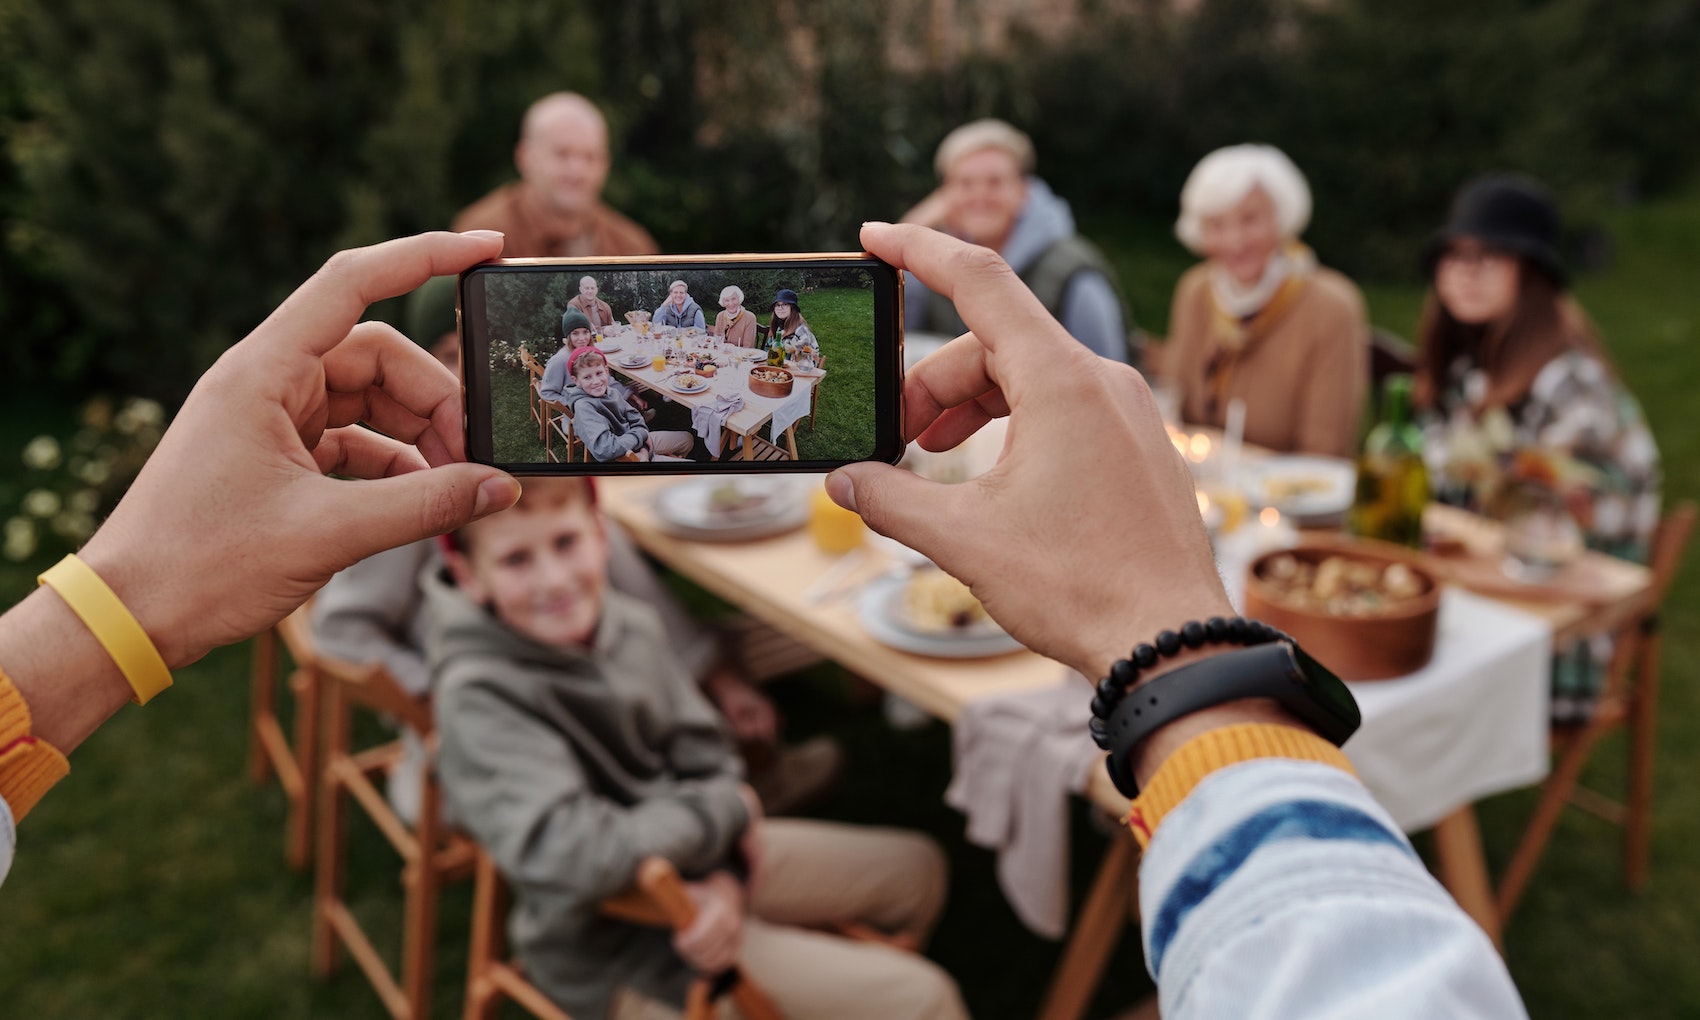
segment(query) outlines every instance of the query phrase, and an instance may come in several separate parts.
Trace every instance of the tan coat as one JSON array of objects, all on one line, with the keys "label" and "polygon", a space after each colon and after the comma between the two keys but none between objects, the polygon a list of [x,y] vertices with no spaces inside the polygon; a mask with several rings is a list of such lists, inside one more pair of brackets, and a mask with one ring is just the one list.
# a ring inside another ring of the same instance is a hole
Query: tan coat
[{"label": "tan coat", "polygon": [[1221,403],[1211,413],[1207,368],[1215,348],[1208,265],[1197,266],[1187,272],[1177,286],[1170,317],[1171,330],[1163,357],[1165,379],[1178,385],[1182,393],[1182,417],[1187,423],[1223,427],[1227,404],[1236,396],[1247,404],[1245,441],[1278,451],[1349,457],[1355,453],[1360,419],[1369,380],[1369,330],[1364,301],[1356,285],[1339,273],[1319,266],[1304,290],[1265,336],[1255,341],[1234,366]]},{"label": "tan coat", "polygon": [[742,311],[736,324],[728,329],[727,322],[728,313],[724,310],[718,313],[711,331],[715,335],[725,337],[725,342],[748,348],[755,346],[758,327],[755,313],[746,308]]},{"label": "tan coat", "polygon": [[598,330],[608,325],[617,323],[610,305],[606,302],[598,298],[587,302],[581,294],[568,302],[569,307],[576,309],[586,316],[593,330]]},{"label": "tan coat", "polygon": [[452,229],[462,231],[477,229],[496,229],[507,235],[502,255],[511,258],[571,256],[624,256],[658,254],[659,248],[652,236],[635,222],[599,202],[585,220],[569,221],[548,209],[522,180],[498,188],[461,211],[454,219]]}]

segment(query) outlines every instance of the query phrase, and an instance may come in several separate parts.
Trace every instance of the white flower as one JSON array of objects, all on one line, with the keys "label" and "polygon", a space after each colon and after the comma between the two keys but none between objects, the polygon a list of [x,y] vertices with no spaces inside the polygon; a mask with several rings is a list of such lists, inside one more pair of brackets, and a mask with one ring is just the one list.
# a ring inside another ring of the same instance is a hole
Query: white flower
[{"label": "white flower", "polygon": [[84,463],[75,470],[78,478],[85,483],[92,486],[97,486],[106,482],[110,476],[110,466],[105,460],[91,460]]},{"label": "white flower", "polygon": [[49,519],[59,514],[62,507],[62,500],[56,492],[44,489],[35,489],[26,494],[21,505],[25,513],[38,518]]},{"label": "white flower", "polygon": [[36,525],[28,517],[14,516],[5,522],[3,543],[0,543],[0,550],[8,560],[19,562],[28,559],[35,552],[37,545]]},{"label": "white flower", "polygon": [[95,523],[92,517],[88,515],[72,513],[62,513],[53,519],[51,526],[53,532],[63,538],[73,542],[80,542],[88,538],[94,531]]},{"label": "white flower", "polygon": [[60,464],[62,457],[60,445],[54,437],[46,435],[34,437],[24,448],[22,456],[24,464],[31,469],[40,470],[52,470]]}]

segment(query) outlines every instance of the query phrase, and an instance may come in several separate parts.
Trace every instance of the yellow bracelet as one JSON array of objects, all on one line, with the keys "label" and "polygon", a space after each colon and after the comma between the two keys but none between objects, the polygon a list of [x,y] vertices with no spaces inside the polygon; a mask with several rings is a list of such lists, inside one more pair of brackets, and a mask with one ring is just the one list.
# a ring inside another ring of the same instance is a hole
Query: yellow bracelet
[{"label": "yellow bracelet", "polygon": [[37,578],[39,583],[52,587],[89,629],[115,662],[134,691],[134,702],[144,704],[173,683],[170,672],[151,639],[111,589],[88,565],[72,553]]}]

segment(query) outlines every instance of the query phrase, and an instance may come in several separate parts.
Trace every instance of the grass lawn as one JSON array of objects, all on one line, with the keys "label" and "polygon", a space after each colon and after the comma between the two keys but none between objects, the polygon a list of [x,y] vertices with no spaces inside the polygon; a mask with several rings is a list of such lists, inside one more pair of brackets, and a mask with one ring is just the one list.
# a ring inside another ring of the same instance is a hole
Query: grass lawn
[{"label": "grass lawn", "polygon": [[[800,460],[857,460],[871,454],[875,438],[873,415],[874,358],[872,329],[873,291],[842,288],[817,290],[801,298],[807,320],[821,346],[827,372],[820,382],[814,425],[805,417],[794,426]],[[527,404],[528,379],[522,367],[501,365],[492,371],[492,411],[495,459],[499,463],[544,462],[546,454]],[[689,411],[651,391],[642,395],[658,412],[651,429],[691,430]],[[707,460],[707,448],[699,437],[692,457]],[[758,433],[764,439],[778,440],[765,425]]]},{"label": "grass lawn", "polygon": [[[244,778],[247,652],[236,647],[179,672],[177,688],[145,710],[128,709],[76,753],[73,772],[24,823],[18,861],[0,897],[0,1002],[7,1017],[384,1017],[379,1001],[350,966],[328,984],[312,981],[307,968],[311,879],[287,871],[282,860],[283,800],[274,786],[256,790]],[[1700,772],[1700,570],[1680,577],[1666,615],[1665,685],[1651,879],[1644,893],[1629,897],[1618,882],[1620,831],[1579,812],[1568,813],[1506,939],[1511,970],[1535,1018],[1700,1016],[1700,819],[1700,794],[1688,778]],[[774,686],[792,733],[835,732],[849,748],[853,769],[829,816],[925,829],[944,841],[955,868],[952,899],[932,951],[958,978],[977,1018],[1032,1016],[1059,949],[1023,931],[995,887],[992,856],[962,843],[962,820],[939,799],[949,775],[949,737],[943,726],[896,734],[871,706],[844,697],[844,678],[830,666]],[[1700,258],[1700,189],[1685,197],[1624,211],[1615,218],[1618,259],[1611,271],[1580,281],[1579,293],[1648,413],[1664,450],[1669,497],[1700,497],[1700,433],[1685,420],[1700,386],[1700,291],[1691,282]],[[1189,260],[1159,224],[1099,219],[1095,234],[1123,274],[1140,324],[1163,333],[1170,287]],[[387,953],[399,946],[398,866],[372,830],[353,829],[350,889]],[[465,887],[450,890],[441,909],[436,1015],[458,1016],[469,897]],[[1479,810],[1491,866],[1503,867],[1533,800],[1525,791],[1486,801]],[[1131,928],[1092,1014],[1103,1017],[1149,992]],[[1411,336],[1421,292],[1413,285],[1365,288],[1376,323]],[[6,456],[59,411],[17,402],[0,411],[0,453]],[[1104,842],[1079,810],[1074,823],[1077,896]],[[822,415],[853,406],[850,371],[834,350]],[[0,605],[22,596],[42,563],[0,568]],[[1598,752],[1591,778],[1604,787],[1622,778],[1619,741]],[[808,294],[804,306],[828,343],[833,302]]]}]

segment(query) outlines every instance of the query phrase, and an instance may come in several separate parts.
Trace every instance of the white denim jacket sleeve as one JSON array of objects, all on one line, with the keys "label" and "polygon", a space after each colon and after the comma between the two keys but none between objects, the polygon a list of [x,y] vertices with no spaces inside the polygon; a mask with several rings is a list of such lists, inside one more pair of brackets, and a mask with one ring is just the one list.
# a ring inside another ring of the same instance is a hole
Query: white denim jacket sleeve
[{"label": "white denim jacket sleeve", "polygon": [[1527,1016],[1503,961],[1488,938],[1427,871],[1398,827],[1353,776],[1329,765],[1272,758],[1236,764],[1208,775],[1159,825],[1141,862],[1140,885],[1145,959],[1159,987],[1159,1009],[1165,1020],[1192,1018],[1495,1018]]}]

